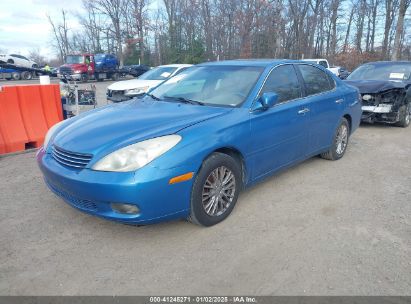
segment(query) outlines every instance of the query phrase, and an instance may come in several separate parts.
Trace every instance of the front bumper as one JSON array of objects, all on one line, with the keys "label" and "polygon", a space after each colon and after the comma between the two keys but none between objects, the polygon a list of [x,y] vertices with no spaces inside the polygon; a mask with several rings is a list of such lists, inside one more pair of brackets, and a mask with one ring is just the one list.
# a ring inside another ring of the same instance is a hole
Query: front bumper
[{"label": "front bumper", "polygon": [[57,76],[58,78],[62,79],[66,78],[70,80],[77,80],[75,81],[81,80],[81,74],[62,74],[58,73]]},{"label": "front bumper", "polygon": [[[51,191],[60,197],[68,204],[86,213],[114,221],[133,224],[149,224],[162,221],[188,217],[192,184],[192,180],[170,185],[169,179],[182,173],[188,168],[180,167],[164,170],[159,169],[148,165],[135,172],[103,172],[91,170],[86,168],[79,170],[64,166],[55,161],[53,157],[41,148],[37,154],[37,162],[44,176],[45,181]],[[127,214],[114,212],[110,207],[110,203],[122,203],[136,205],[140,210],[138,214]]]},{"label": "front bumper", "polygon": [[362,106],[362,111],[364,112],[381,113],[388,113],[392,112],[392,108],[393,106],[389,104],[381,104],[377,106]]}]

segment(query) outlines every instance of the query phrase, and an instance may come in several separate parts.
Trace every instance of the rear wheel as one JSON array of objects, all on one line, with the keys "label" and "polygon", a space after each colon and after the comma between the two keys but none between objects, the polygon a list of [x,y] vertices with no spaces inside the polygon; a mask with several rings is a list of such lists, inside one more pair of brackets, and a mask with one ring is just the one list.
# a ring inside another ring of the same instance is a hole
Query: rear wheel
[{"label": "rear wheel", "polygon": [[27,80],[31,80],[33,78],[33,74],[31,72],[25,71],[21,74],[22,79]]},{"label": "rear wheel", "polygon": [[399,110],[399,121],[396,125],[400,127],[406,128],[407,127],[410,125],[410,121],[411,119],[410,115],[411,107],[409,102],[408,104],[401,106]]},{"label": "rear wheel", "polygon": [[12,76],[13,80],[20,80],[21,78],[21,74],[17,72],[12,73]]},{"label": "rear wheel", "polygon": [[231,157],[225,154],[219,153],[214,153],[205,160],[194,182],[191,197],[191,204],[190,219],[193,223],[204,226],[212,226],[224,220],[232,211],[237,201],[239,193],[242,187],[241,166]]},{"label": "rear wheel", "polygon": [[349,136],[350,129],[349,124],[346,118],[342,118],[342,119],[335,133],[332,145],[328,151],[326,152],[321,154],[321,157],[325,159],[332,160],[337,160],[341,158],[342,158],[345,153],[348,144]]}]

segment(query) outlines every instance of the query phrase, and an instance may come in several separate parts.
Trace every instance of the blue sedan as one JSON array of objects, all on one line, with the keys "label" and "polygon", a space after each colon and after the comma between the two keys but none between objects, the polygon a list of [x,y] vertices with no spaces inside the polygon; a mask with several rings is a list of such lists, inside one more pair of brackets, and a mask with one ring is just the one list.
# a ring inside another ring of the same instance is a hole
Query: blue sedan
[{"label": "blue sedan", "polygon": [[320,66],[304,62],[281,60],[237,60],[206,63],[189,68],[156,88],[142,98],[97,109],[59,123],[49,130],[44,145],[37,154],[37,160],[49,188],[70,205],[84,212],[111,220],[138,225],[183,218],[200,225],[209,226],[219,223],[231,213],[241,190],[277,172],[316,155],[331,160],[338,160],[345,154],[350,134],[360,125],[361,111],[358,90],[346,84]]}]

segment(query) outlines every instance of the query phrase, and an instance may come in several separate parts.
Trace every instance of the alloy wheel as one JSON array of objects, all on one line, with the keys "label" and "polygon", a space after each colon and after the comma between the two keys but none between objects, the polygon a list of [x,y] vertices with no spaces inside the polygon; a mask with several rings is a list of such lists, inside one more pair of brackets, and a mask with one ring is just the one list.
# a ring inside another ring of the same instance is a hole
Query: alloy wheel
[{"label": "alloy wheel", "polygon": [[202,204],[205,212],[210,216],[219,216],[225,212],[229,207],[233,201],[235,195],[236,189],[236,183],[235,176],[231,170],[224,166],[220,166],[212,171],[207,178],[203,186],[202,195]]},{"label": "alloy wheel", "polygon": [[345,124],[341,124],[341,126],[339,127],[336,139],[336,153],[340,155],[345,151],[347,145],[348,139],[348,128]]}]

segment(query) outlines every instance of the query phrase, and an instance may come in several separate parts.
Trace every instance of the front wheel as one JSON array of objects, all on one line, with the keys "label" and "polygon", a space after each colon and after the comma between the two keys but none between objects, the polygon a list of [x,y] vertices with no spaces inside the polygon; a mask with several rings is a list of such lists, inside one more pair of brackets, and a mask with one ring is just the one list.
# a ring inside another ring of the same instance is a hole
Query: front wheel
[{"label": "front wheel", "polygon": [[411,118],[410,115],[411,107],[409,102],[408,104],[401,106],[399,110],[399,120],[397,124],[396,124],[397,126],[405,128],[409,126]]},{"label": "front wheel", "polygon": [[321,157],[325,159],[332,160],[337,160],[341,158],[342,158],[345,153],[348,144],[350,129],[349,124],[346,118],[342,118],[334,136],[332,145],[328,151],[326,152],[321,154]]},{"label": "front wheel", "polygon": [[242,187],[241,166],[231,157],[225,154],[219,153],[214,153],[205,160],[201,168],[194,181],[191,197],[191,202],[190,221],[201,226],[212,226],[224,220],[232,211],[237,201],[239,193]]}]

